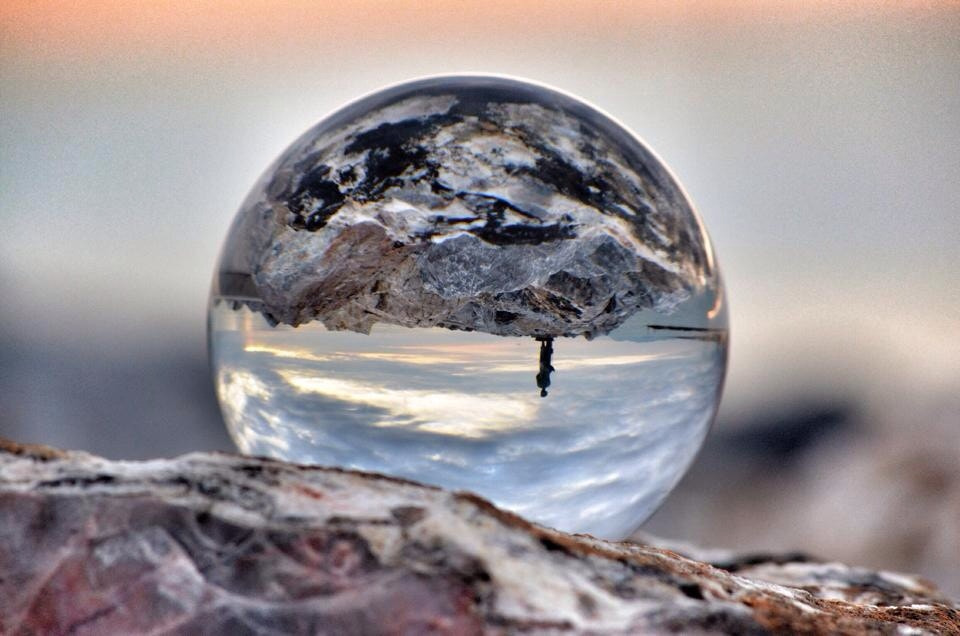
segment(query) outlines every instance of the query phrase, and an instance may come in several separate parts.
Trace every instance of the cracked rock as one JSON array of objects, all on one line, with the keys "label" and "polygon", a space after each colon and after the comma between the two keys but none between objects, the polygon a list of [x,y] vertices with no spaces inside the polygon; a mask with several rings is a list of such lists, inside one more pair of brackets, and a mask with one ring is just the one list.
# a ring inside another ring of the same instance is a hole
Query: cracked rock
[{"label": "cracked rock", "polygon": [[637,311],[650,309],[668,315],[687,299],[716,291],[719,283],[705,233],[685,194],[660,161],[630,133],[598,111],[566,95],[523,82],[485,77],[425,79],[382,91],[346,107],[307,132],[276,161],[242,205],[224,248],[214,296],[249,305],[273,323],[296,325],[319,319],[325,327],[367,333],[376,322],[412,327],[442,327],[513,336],[590,336],[609,333]]},{"label": "cracked rock", "polygon": [[943,634],[960,632],[960,607],[919,577],[817,562],[801,555],[735,555],[686,547],[607,542],[535,526],[468,493],[454,493],[384,476],[221,454],[196,454],[168,460],[121,462],[7,442],[0,454],[0,633],[9,634],[488,634],[799,633],[822,634]]}]

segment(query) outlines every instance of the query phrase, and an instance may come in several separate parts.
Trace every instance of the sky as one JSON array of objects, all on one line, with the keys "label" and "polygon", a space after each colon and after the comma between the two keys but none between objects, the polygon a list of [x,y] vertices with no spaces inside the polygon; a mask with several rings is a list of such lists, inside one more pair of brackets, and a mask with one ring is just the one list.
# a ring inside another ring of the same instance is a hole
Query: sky
[{"label": "sky", "polygon": [[729,294],[732,348],[724,409],[733,414],[791,394],[850,393],[869,400],[899,400],[960,385],[960,119],[960,4],[953,2],[636,2],[197,2],[135,3],[4,2],[0,15],[0,335],[21,349],[68,347],[135,358],[175,343],[203,349],[206,299],[216,257],[231,218],[259,174],[302,131],[349,100],[392,83],[430,74],[481,71],[530,78],[569,91],[604,109],[637,133],[668,163],[690,194],[710,231]]}]

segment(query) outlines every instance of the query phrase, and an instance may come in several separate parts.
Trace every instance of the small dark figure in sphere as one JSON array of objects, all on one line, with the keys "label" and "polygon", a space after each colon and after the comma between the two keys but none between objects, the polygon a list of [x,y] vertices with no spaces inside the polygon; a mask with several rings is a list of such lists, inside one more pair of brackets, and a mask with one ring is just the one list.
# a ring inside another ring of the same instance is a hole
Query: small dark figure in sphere
[{"label": "small dark figure in sphere", "polygon": [[537,386],[541,389],[540,396],[545,398],[548,394],[547,389],[550,385],[550,375],[555,370],[551,363],[553,352],[553,339],[550,337],[538,337],[537,339],[540,343],[539,364],[540,368],[539,372],[536,376]]}]

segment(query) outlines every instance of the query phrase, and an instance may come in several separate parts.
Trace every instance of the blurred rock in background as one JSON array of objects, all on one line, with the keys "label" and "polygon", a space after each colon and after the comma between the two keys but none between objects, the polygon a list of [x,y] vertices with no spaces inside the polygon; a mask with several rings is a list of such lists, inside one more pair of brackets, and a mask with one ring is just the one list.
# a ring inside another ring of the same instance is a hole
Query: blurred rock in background
[{"label": "blurred rock in background", "polygon": [[822,558],[842,560],[863,565],[921,572],[954,595],[960,594],[960,398],[946,394],[924,406],[905,405],[854,413],[829,404],[800,406],[792,414],[772,413],[766,422],[752,420],[746,427],[720,422],[697,462],[679,487],[643,529],[656,534],[741,549],[780,551],[798,548]]}]

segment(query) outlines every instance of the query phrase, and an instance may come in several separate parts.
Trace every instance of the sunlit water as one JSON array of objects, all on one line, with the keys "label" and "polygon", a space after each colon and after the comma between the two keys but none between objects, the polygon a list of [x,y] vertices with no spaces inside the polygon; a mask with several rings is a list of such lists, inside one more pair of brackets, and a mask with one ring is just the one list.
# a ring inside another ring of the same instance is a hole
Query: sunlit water
[{"label": "sunlit water", "polygon": [[725,334],[650,329],[635,318],[609,336],[594,338],[558,338],[552,344],[550,383],[543,397],[538,381],[545,344],[530,338],[514,338],[444,329],[410,329],[377,323],[369,335],[346,331],[329,331],[317,322],[299,327],[269,326],[259,314],[215,298],[210,320],[210,344],[218,395],[229,431],[242,452],[302,462],[342,466],[386,473],[451,488],[474,491],[507,508],[543,524],[610,537],[627,535],[655,510],[692,462],[714,417],[725,366]]}]

